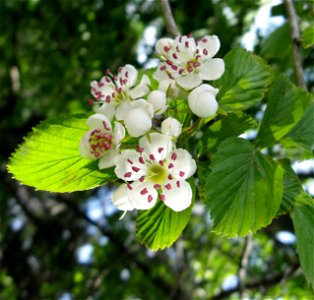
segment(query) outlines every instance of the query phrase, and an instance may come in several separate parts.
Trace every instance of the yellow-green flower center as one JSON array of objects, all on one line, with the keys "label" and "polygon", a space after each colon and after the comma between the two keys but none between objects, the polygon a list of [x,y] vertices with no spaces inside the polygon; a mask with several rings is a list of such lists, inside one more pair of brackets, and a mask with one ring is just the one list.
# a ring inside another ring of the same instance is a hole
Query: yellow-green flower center
[{"label": "yellow-green flower center", "polygon": [[158,164],[154,164],[156,165],[152,165],[149,170],[147,176],[151,181],[157,184],[159,184],[163,182],[167,177],[167,173],[166,169],[162,166]]}]

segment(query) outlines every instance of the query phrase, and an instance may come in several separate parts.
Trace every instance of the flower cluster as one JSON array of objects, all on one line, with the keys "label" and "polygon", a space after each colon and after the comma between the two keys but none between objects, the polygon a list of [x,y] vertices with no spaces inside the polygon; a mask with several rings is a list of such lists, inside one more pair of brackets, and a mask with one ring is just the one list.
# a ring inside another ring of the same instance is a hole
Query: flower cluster
[{"label": "flower cluster", "polygon": [[[156,45],[156,51],[161,60],[159,65],[151,78],[144,74],[140,78],[137,70],[131,65],[126,65],[118,70],[118,74],[113,74],[108,70],[100,80],[91,82],[91,92],[94,98],[89,101],[95,105],[96,113],[88,118],[87,125],[91,128],[83,137],[80,144],[80,154],[87,159],[98,160],[99,169],[114,167],[115,175],[124,182],[115,190],[112,201],[119,210],[127,211],[136,209],[145,210],[152,208],[157,201],[161,201],[172,210],[179,212],[190,206],[192,199],[192,189],[187,179],[194,175],[196,168],[196,162],[187,150],[177,147],[176,143],[182,131],[187,129],[177,119],[169,116],[169,104],[171,99],[176,98],[182,101],[186,98],[188,106],[191,112],[198,117],[203,118],[214,116],[218,109],[216,98],[218,90],[206,82],[220,78],[224,71],[224,60],[217,58],[213,58],[220,48],[220,43],[217,36],[206,36],[201,39],[195,39],[190,35],[180,36],[175,39],[165,38],[160,39]],[[157,90],[151,87],[158,86]]]}]

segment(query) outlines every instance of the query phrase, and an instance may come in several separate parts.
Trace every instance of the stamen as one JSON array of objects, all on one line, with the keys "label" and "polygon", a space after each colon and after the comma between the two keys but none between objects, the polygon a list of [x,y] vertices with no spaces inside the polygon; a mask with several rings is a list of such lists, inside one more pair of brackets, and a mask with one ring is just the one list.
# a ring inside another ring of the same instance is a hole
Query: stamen
[{"label": "stamen", "polygon": [[111,82],[109,78],[107,77],[105,77],[106,82],[109,83]]},{"label": "stamen", "polygon": [[171,190],[172,187],[170,183],[169,182],[166,186],[165,184],[166,189]]},{"label": "stamen", "polygon": [[111,98],[110,95],[107,95],[105,99],[106,102],[109,103],[110,103]]},{"label": "stamen", "polygon": [[164,65],[159,69],[162,71],[166,70],[167,69],[166,65]]},{"label": "stamen", "polygon": [[169,180],[172,180],[173,178],[171,174],[169,174],[168,177]]},{"label": "stamen", "polygon": [[184,71],[184,69],[180,69],[179,72],[180,75],[182,75]]},{"label": "stamen", "polygon": [[130,172],[126,172],[124,175],[125,178],[130,178],[132,175],[132,173]]},{"label": "stamen", "polygon": [[179,52],[180,52],[180,50],[178,46],[176,46],[176,51]]},{"label": "stamen", "polygon": [[151,160],[155,160],[155,158],[153,154],[150,154],[149,157]]},{"label": "stamen", "polygon": [[175,54],[177,53],[173,53],[172,56],[174,59],[178,59],[177,55]]},{"label": "stamen", "polygon": [[153,200],[153,196],[152,195],[148,195],[148,199],[147,197],[148,202],[151,202]]},{"label": "stamen", "polygon": [[203,53],[204,55],[208,55],[208,51],[205,49],[203,49]]},{"label": "stamen", "polygon": [[129,184],[127,184],[127,186],[129,190],[133,190],[133,187]]},{"label": "stamen", "polygon": [[91,106],[95,105],[94,104],[94,100],[90,98],[89,100],[88,98],[88,104]]},{"label": "stamen", "polygon": [[140,153],[142,153],[144,150],[144,148],[142,147],[138,147],[137,151]]},{"label": "stamen", "polygon": [[144,182],[145,178],[143,175],[139,180],[140,182]]},{"label": "stamen", "polygon": [[173,154],[172,152],[171,158],[172,160],[176,160],[177,156],[178,155],[174,152]]},{"label": "stamen", "polygon": [[176,184],[179,189],[180,187],[180,181],[177,181]]},{"label": "stamen", "polygon": [[162,167],[164,165],[164,161],[162,160],[160,160],[159,163]]},{"label": "stamen", "polygon": [[145,164],[145,162],[143,158],[144,157],[139,157],[139,161],[141,164]]},{"label": "stamen", "polygon": [[145,188],[141,190],[140,193],[142,195],[144,195],[148,193],[148,192],[147,188]]},{"label": "stamen", "polygon": [[128,71],[126,71],[125,76],[127,79],[128,77]]},{"label": "stamen", "polygon": [[189,48],[189,42],[187,40],[185,43],[185,47],[188,48]]},{"label": "stamen", "polygon": [[161,185],[159,184],[155,184],[153,187],[156,189],[160,189],[161,187]]},{"label": "stamen", "polygon": [[101,81],[97,82],[97,83],[100,88],[104,86],[104,83],[103,83]]},{"label": "stamen", "polygon": [[170,51],[170,47],[166,46],[165,45],[164,50],[165,52],[169,52]]},{"label": "stamen", "polygon": [[140,168],[133,166],[132,165],[132,169],[134,172],[138,172],[140,169]]},{"label": "stamen", "polygon": [[208,40],[205,38],[203,38],[202,41],[204,43],[206,43]]},{"label": "stamen", "polygon": [[179,174],[180,177],[184,177],[185,173],[186,172],[180,171]]},{"label": "stamen", "polygon": [[186,36],[189,38],[193,37],[192,36],[192,33],[190,33]]},{"label": "stamen", "polygon": [[165,199],[165,195],[161,194],[160,193],[159,197],[161,201],[164,201]]},{"label": "stamen", "polygon": [[165,149],[163,147],[159,147],[158,150],[159,154],[160,153]]},{"label": "stamen", "polygon": [[108,74],[111,74],[111,72],[109,68],[108,69],[107,68],[105,72],[108,76]]},{"label": "stamen", "polygon": [[118,72],[121,73],[123,68],[121,67],[119,67]]},{"label": "stamen", "polygon": [[131,164],[133,164],[133,161],[131,159],[127,159],[127,161]]},{"label": "stamen", "polygon": [[175,71],[179,70],[177,69],[179,68],[175,65],[171,65],[171,68]]},{"label": "stamen", "polygon": [[110,129],[105,121],[101,122],[103,123],[104,130],[105,129],[109,131],[110,131]]},{"label": "stamen", "polygon": [[169,170],[170,169],[174,167],[173,163],[169,163],[168,166]]}]

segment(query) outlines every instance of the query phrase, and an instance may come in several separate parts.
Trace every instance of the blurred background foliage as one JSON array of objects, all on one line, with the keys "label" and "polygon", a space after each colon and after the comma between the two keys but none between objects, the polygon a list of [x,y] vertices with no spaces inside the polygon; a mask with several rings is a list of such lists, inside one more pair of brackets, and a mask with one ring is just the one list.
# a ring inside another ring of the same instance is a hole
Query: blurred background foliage
[{"label": "blurred background foliage", "polygon": [[[211,221],[201,204],[196,204],[189,224],[181,237],[171,248],[157,253],[149,251],[135,240],[135,215],[131,213],[119,222],[120,213],[111,205],[110,198],[112,187],[108,186],[91,191],[68,194],[51,194],[20,185],[7,174],[6,166],[9,156],[34,125],[54,115],[92,111],[87,102],[90,92],[89,81],[100,78],[107,68],[114,70],[128,62],[140,68],[154,66],[154,43],[156,39],[167,34],[158,0],[0,0],[0,143],[1,179],[0,186],[1,227],[0,272],[0,299],[58,299],[62,300],[81,299],[259,299],[313,299],[313,294],[306,283],[299,265],[291,220],[287,214],[277,218],[271,226],[245,239],[225,239],[210,233]],[[218,34],[222,43],[219,57],[223,57],[232,47],[245,46],[268,60],[274,69],[287,74],[294,80],[292,65],[290,34],[282,1],[221,0],[175,0],[170,2],[180,31],[185,34],[192,32],[196,35]],[[313,1],[295,1],[302,31],[313,18]],[[314,73],[312,49],[303,50],[305,77],[309,89],[313,91]],[[271,16],[267,17],[263,28],[256,26],[257,13],[266,7]],[[298,174],[302,180],[308,181],[314,170],[308,169]],[[244,249],[249,249],[247,260],[243,261]],[[251,115],[258,113],[257,106]]]}]

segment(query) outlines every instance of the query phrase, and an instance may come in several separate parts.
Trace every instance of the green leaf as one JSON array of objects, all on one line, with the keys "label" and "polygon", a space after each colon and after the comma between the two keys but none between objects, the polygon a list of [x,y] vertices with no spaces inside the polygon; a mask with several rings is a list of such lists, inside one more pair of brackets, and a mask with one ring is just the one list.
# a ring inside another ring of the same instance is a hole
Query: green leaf
[{"label": "green leaf", "polygon": [[279,162],[282,167],[284,172],[283,175],[284,188],[283,195],[280,207],[279,214],[284,213],[290,212],[293,208],[297,198],[303,193],[304,193],[301,182],[300,181],[290,165],[290,161],[286,159],[284,160],[280,160]]},{"label": "green leaf", "polygon": [[218,233],[229,237],[240,236],[244,236],[251,231],[255,231],[271,223],[272,219],[275,217],[280,205],[283,189],[283,183],[282,170],[279,164],[270,158],[255,150],[249,141],[237,138],[230,138],[221,143],[211,165],[212,172],[207,178],[205,187],[206,189],[206,199],[205,203],[214,222],[214,231]]},{"label": "green leaf", "polygon": [[314,23],[313,23],[305,29],[302,33],[302,45],[304,48],[308,48],[314,45]]},{"label": "green leaf", "polygon": [[220,120],[216,122],[211,126],[204,131],[202,139],[198,143],[198,153],[201,153],[205,151],[214,151],[223,140],[230,137],[236,137],[245,132],[246,130],[254,128],[257,126],[256,121],[250,116],[246,114],[241,112],[236,113],[227,115]]},{"label": "green leaf", "polygon": [[24,184],[43,190],[55,192],[70,192],[90,189],[102,185],[111,180],[115,179],[112,169],[107,169],[103,171],[98,170],[98,161],[90,161],[80,156],[79,149],[79,144],[82,137],[89,128],[85,125],[86,117],[78,116],[67,116],[61,118],[59,117],[43,122],[32,130],[34,131],[28,135],[24,142],[15,152],[12,156],[8,165],[9,172],[13,174],[14,178],[20,181]]},{"label": "green leaf", "polygon": [[194,179],[188,180],[192,187],[193,195],[192,204],[188,208],[181,212],[176,212],[172,210],[165,205],[160,201],[151,209],[146,211],[142,211],[138,213],[137,220],[137,232],[136,236],[140,241],[142,243],[152,250],[158,250],[166,248],[171,246],[179,237],[186,226],[189,220],[194,202],[195,198],[195,186]]},{"label": "green leaf", "polygon": [[221,110],[228,112],[236,110],[243,110],[256,104],[261,101],[267,88],[271,80],[271,70],[270,68],[263,59],[241,48],[234,48],[224,58],[226,69],[221,79],[214,82],[215,87],[219,88],[219,92],[217,98]]},{"label": "green leaf", "polygon": [[285,148],[293,148],[297,151],[297,156],[301,159],[309,159],[313,157],[314,143],[314,101],[311,101],[310,105],[305,112],[301,119],[289,133],[283,138],[281,142]]},{"label": "green leaf", "polygon": [[287,134],[296,124],[301,118],[311,101],[312,95],[292,84],[285,75],[280,75],[273,83],[267,97],[267,107],[260,126],[256,141],[256,145],[260,147],[265,147],[273,145]]},{"label": "green leaf", "polygon": [[294,226],[297,240],[297,248],[300,260],[301,265],[306,278],[310,286],[314,289],[314,257],[313,253],[314,245],[314,234],[313,230],[314,218],[314,204],[313,200],[308,194],[304,193],[299,198],[296,206],[293,211],[292,216]]},{"label": "green leaf", "polygon": [[290,28],[288,23],[285,23],[285,24],[273,31],[267,39],[262,43],[261,50],[261,55],[267,59],[281,59],[279,60],[285,59],[285,61],[290,53],[291,55],[291,45]]}]

